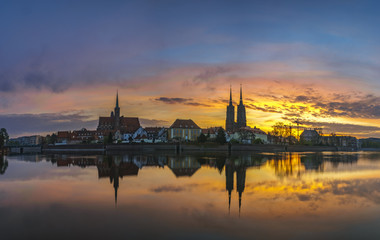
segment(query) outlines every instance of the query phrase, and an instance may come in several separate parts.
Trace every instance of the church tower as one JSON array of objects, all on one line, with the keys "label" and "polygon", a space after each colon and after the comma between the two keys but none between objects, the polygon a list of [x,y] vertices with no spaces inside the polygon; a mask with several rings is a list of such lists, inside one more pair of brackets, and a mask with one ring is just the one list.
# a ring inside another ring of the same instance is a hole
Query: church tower
[{"label": "church tower", "polygon": [[246,112],[245,107],[243,103],[242,96],[242,86],[240,86],[240,102],[237,109],[237,128],[240,129],[242,127],[246,127]]},{"label": "church tower", "polygon": [[119,129],[120,123],[120,111],[118,97],[118,90],[117,92],[116,101],[116,105],[114,109],[115,125],[115,129]]},{"label": "church tower", "polygon": [[234,115],[234,107],[232,103],[232,94],[231,85],[230,88],[230,96],[229,105],[227,106],[226,119],[226,131],[229,132],[233,131],[234,129],[235,122]]}]

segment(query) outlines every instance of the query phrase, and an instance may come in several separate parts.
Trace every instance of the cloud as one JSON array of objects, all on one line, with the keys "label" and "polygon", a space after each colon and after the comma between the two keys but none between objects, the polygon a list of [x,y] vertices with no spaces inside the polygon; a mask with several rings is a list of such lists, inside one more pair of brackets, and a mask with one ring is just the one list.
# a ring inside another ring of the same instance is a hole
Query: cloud
[{"label": "cloud", "polygon": [[278,108],[274,107],[275,106],[264,105],[264,107],[257,106],[253,104],[245,104],[246,107],[250,109],[256,110],[264,112],[279,113],[283,113],[283,111]]},{"label": "cloud", "polygon": [[192,106],[196,106],[211,107],[211,105],[203,103],[195,102],[194,102],[192,98],[174,98],[162,97],[158,97],[160,98],[155,98],[154,101],[162,102],[168,104],[182,104]]},{"label": "cloud", "polygon": [[[303,119],[299,119],[300,124],[305,127],[317,128],[315,127],[322,128],[323,128],[324,133],[338,132],[342,133],[363,134],[372,134],[380,131],[380,127],[374,126],[369,126],[354,124],[331,122],[314,121]],[[286,117],[283,117],[284,120],[292,121],[294,123],[295,119]]]},{"label": "cloud", "polygon": [[214,78],[231,71],[232,70],[234,70],[230,67],[222,66],[211,66],[213,67],[208,67],[205,69],[200,73],[193,78],[193,82],[196,83],[207,82],[214,79]]},{"label": "cloud", "polygon": [[84,127],[90,129],[95,129],[98,121],[89,119],[89,116],[85,115],[81,113],[43,113],[41,114],[10,114],[0,115],[0,119],[1,127],[6,128],[11,137],[19,136],[26,134],[38,134],[44,132],[55,132],[59,130],[67,130],[80,129]]},{"label": "cloud", "polygon": [[174,98],[162,97],[158,97],[160,98],[156,98],[155,101],[159,101],[169,104],[183,103],[193,100],[190,98]]},{"label": "cloud", "polygon": [[166,126],[166,127],[170,125],[169,121],[164,120],[150,119],[143,118],[139,118],[140,122],[141,125],[145,127],[158,126]]}]

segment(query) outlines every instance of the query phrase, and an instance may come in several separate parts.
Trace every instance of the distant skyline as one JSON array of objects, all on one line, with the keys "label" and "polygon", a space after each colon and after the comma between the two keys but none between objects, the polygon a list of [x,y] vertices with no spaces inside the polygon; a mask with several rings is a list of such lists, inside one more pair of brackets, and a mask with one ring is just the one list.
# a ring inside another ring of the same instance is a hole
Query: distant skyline
[{"label": "distant skyline", "polygon": [[231,83],[235,106],[239,99],[239,86],[243,85],[243,99],[247,113],[247,124],[268,131],[278,121],[289,123],[298,118],[306,127],[324,127],[324,133],[336,132],[360,137],[380,137],[380,33],[378,29],[380,18],[378,11],[380,4],[376,1],[331,1],[85,1],[1,1],[0,9],[0,127],[6,127],[11,137],[85,128],[96,129],[99,116],[107,116],[114,106],[116,90],[119,91],[121,115],[139,118],[143,126],[170,126],[176,118],[193,119],[200,127],[225,126],[226,108],[229,98],[229,87]]}]

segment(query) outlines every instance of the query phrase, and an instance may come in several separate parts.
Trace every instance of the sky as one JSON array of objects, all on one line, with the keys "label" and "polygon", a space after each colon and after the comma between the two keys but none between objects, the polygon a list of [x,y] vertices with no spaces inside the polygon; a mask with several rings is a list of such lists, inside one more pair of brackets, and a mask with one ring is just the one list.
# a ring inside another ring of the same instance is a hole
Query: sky
[{"label": "sky", "polygon": [[192,119],[201,127],[224,126],[230,84],[235,104],[239,102],[239,86],[243,86],[243,100],[247,110],[247,124],[252,127],[256,126],[268,132],[277,121],[292,125],[298,119],[303,127],[322,127],[325,134],[336,133],[360,137],[380,137],[380,58],[379,3],[375,1],[206,1],[0,1],[0,126],[7,129],[11,137],[26,135],[51,133],[59,130],[96,129],[99,116],[108,116],[115,106],[115,95],[118,90],[121,114],[127,117],[139,117],[142,126],[169,126],[177,119]]}]

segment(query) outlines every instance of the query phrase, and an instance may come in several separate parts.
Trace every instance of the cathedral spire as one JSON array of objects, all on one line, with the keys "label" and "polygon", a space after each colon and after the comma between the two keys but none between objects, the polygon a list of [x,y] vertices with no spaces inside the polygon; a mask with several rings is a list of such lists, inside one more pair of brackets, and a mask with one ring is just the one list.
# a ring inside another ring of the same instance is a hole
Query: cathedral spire
[{"label": "cathedral spire", "polygon": [[230,101],[229,102],[231,106],[232,104],[232,88],[230,84]]},{"label": "cathedral spire", "polygon": [[116,103],[116,108],[120,107],[119,106],[118,95],[118,90],[117,90]]},{"label": "cathedral spire", "polygon": [[240,84],[240,104],[243,104],[242,95],[242,84]]}]

